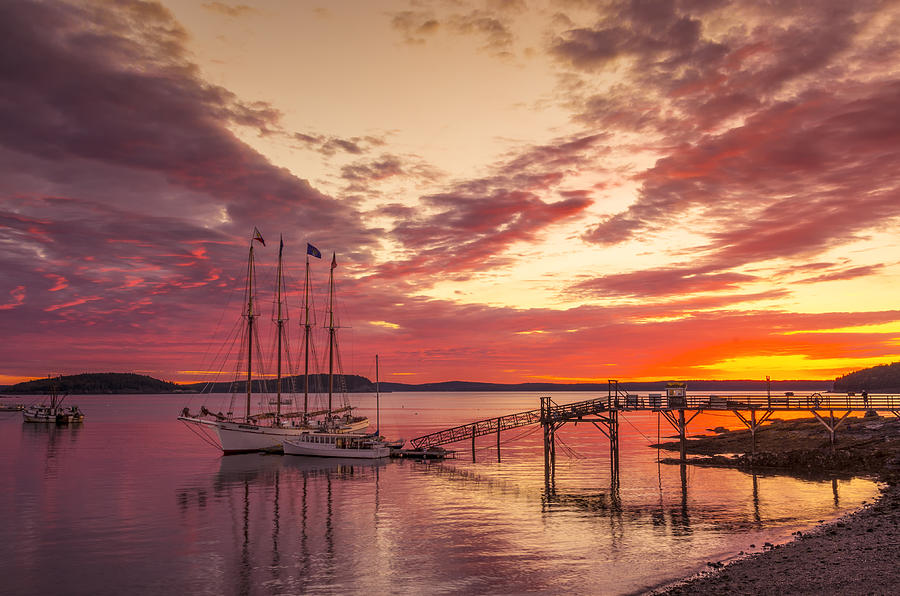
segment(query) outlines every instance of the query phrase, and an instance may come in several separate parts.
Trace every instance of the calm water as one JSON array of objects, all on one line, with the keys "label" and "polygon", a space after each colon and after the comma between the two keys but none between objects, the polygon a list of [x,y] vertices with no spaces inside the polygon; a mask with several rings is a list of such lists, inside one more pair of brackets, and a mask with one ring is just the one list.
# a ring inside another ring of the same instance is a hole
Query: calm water
[{"label": "calm water", "polygon": [[[738,471],[659,465],[648,443],[673,432],[650,413],[631,413],[620,417],[620,487],[611,485],[607,439],[591,425],[566,425],[560,432],[554,483],[545,484],[540,427],[525,427],[502,434],[501,463],[497,463],[495,435],[479,439],[475,464],[468,452],[439,464],[399,460],[365,463],[255,454],[223,457],[174,419],[190,398],[183,396],[73,396],[68,399],[86,412],[86,423],[71,427],[24,425],[19,413],[0,413],[0,517],[0,567],[4,592],[14,594],[291,594],[634,593],[695,572],[710,562],[790,538],[790,533],[855,508],[878,493],[875,483],[862,479],[814,482],[774,476],[753,476]],[[410,437],[456,424],[539,407],[539,393],[398,393],[382,395],[381,419],[384,435]],[[737,427],[729,413],[698,418],[689,428],[694,433],[715,426]],[[558,404],[597,396],[593,394],[555,394]],[[353,397],[374,418],[374,396]]]}]

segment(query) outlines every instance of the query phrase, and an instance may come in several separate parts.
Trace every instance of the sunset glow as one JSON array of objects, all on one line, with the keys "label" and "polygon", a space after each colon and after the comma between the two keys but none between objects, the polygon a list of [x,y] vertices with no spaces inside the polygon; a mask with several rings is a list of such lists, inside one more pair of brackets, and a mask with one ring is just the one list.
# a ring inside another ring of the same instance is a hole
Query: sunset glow
[{"label": "sunset glow", "polygon": [[339,2],[215,1],[36,2],[16,0],[0,4],[0,29],[11,52],[4,52],[0,109],[0,319],[4,335],[0,384],[57,374],[139,371],[164,380],[203,381],[232,320],[237,317],[251,231],[258,227],[268,243],[256,249],[263,346],[270,346],[272,291],[279,236],[283,234],[295,361],[298,355],[307,241],[323,251],[311,264],[320,331],[331,253],[336,253],[344,372],[374,377],[374,355],[380,354],[382,379],[416,383],[456,380],[499,382],[689,379],[828,379],[856,369],[900,360],[900,5],[889,2],[536,2],[531,0]]}]

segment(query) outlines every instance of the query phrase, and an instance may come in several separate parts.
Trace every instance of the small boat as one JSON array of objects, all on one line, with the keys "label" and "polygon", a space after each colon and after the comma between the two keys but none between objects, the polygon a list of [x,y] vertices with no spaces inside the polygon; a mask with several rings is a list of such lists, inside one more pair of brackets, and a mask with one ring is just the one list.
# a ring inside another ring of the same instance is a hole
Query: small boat
[{"label": "small boat", "polygon": [[290,439],[285,439],[283,443],[284,454],[291,455],[359,459],[373,459],[386,458],[390,456],[391,448],[371,435],[352,433],[306,433]]},{"label": "small boat", "polygon": [[66,396],[59,397],[55,383],[51,385],[49,397],[50,401],[49,405],[45,404],[31,405],[23,409],[23,421],[27,423],[53,423],[62,425],[72,423],[80,423],[84,421],[84,415],[76,405],[64,407],[62,403]]},{"label": "small boat", "polygon": [[[283,452],[287,455],[357,459],[378,459],[390,457],[393,451],[402,447],[404,440],[387,441],[379,435],[377,427],[375,432],[371,434],[366,434],[347,432],[340,433],[332,432],[311,432],[284,441]],[[378,358],[376,354],[376,421],[380,423],[380,406],[378,386]]]},{"label": "small boat", "polygon": [[427,460],[428,459],[444,459],[451,458],[455,459],[456,451],[450,451],[438,446],[436,447],[413,449],[401,449],[403,448],[392,449],[391,454],[392,457]]},{"label": "small boat", "polygon": [[5,411],[22,411],[25,407],[21,404],[0,404],[0,412]]}]

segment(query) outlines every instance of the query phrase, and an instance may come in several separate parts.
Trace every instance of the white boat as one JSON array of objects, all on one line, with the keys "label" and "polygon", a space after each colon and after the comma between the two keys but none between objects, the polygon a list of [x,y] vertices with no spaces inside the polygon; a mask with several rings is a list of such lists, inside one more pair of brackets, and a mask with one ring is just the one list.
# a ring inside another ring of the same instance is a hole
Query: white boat
[{"label": "white boat", "polygon": [[375,459],[390,457],[390,447],[369,435],[354,433],[307,433],[296,437],[284,440],[283,449],[286,455],[360,459]]},{"label": "white boat", "polygon": [[66,396],[59,397],[55,382],[51,384],[49,398],[50,402],[49,405],[45,403],[34,405],[29,405],[23,409],[23,421],[27,423],[47,423],[60,424],[79,423],[84,421],[84,415],[77,406],[63,406],[62,403]]},{"label": "white boat", "polygon": [[[360,430],[368,427],[368,419],[364,417],[353,417],[349,406],[332,410],[329,390],[329,408],[314,412],[307,411],[308,401],[308,344],[310,323],[308,301],[309,257],[306,262],[307,278],[307,305],[306,336],[307,367],[305,376],[307,380],[307,393],[304,400],[304,410],[297,412],[283,412],[281,407],[287,400],[283,399],[281,389],[281,360],[285,318],[283,308],[282,243],[279,252],[277,279],[277,314],[276,321],[278,338],[277,351],[278,366],[277,379],[277,395],[274,401],[275,411],[260,411],[254,414],[251,409],[253,381],[254,326],[257,315],[254,298],[255,273],[254,256],[254,240],[266,245],[255,227],[250,243],[243,317],[246,327],[243,337],[246,348],[246,397],[243,417],[236,417],[233,412],[213,413],[204,406],[197,415],[193,414],[185,407],[178,419],[186,424],[206,441],[217,445],[226,454],[256,451],[281,451],[285,440],[312,432],[326,432],[339,433]],[[307,253],[316,256],[318,250],[308,244]],[[329,370],[329,389],[333,384],[333,374]],[[331,287],[333,293],[333,260],[331,280]],[[333,311],[331,337],[333,345]]]},{"label": "white boat", "polygon": [[[283,445],[283,450],[286,455],[338,458],[363,459],[377,459],[390,457],[393,449],[401,449],[404,440],[389,442],[379,435],[379,431],[377,427],[374,434],[349,433],[315,432],[304,434],[294,438],[286,439]],[[376,421],[380,422],[380,413],[378,373],[378,358],[376,354]]]}]

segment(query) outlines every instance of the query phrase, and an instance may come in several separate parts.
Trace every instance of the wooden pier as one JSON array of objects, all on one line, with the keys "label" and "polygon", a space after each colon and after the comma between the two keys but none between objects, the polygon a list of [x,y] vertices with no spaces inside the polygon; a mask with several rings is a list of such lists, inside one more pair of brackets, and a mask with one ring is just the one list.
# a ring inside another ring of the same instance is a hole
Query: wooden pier
[{"label": "wooden pier", "polygon": [[618,478],[619,414],[634,411],[651,411],[665,418],[678,434],[680,445],[680,460],[686,460],[687,426],[704,411],[730,412],[751,431],[752,453],[756,453],[756,432],[776,412],[805,412],[811,414],[825,427],[834,450],[837,430],[852,412],[887,411],[900,418],[900,395],[859,393],[840,394],[815,392],[756,395],[723,393],[698,395],[688,394],[684,383],[670,383],[665,392],[637,395],[620,390],[616,380],[609,380],[607,396],[559,405],[549,397],[541,397],[539,409],[481,420],[414,438],[409,442],[414,449],[424,449],[471,439],[473,462],[476,456],[475,441],[478,436],[497,434],[497,460],[500,461],[500,435],[503,431],[539,423],[543,426],[545,467],[549,474],[554,467],[556,447],[555,433],[566,423],[589,422],[608,438],[610,445],[610,460],[614,478]]}]

